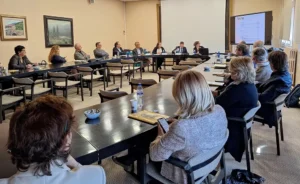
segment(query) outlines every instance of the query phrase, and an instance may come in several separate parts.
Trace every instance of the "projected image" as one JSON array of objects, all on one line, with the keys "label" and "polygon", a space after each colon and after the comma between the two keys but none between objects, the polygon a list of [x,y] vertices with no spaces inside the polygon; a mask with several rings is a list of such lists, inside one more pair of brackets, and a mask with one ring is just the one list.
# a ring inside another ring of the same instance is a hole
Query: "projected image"
[{"label": "projected image", "polygon": [[235,17],[235,42],[238,43],[243,40],[247,43],[253,43],[258,40],[265,40],[265,22],[266,18],[265,17],[265,13],[261,13],[259,14],[247,15],[243,16],[239,16]]}]

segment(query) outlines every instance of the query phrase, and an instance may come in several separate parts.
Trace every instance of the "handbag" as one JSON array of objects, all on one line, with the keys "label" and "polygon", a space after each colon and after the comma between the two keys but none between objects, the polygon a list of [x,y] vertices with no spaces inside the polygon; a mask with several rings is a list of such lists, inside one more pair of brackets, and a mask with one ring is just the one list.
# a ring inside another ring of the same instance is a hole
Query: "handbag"
[{"label": "handbag", "polygon": [[257,174],[251,173],[252,177],[251,177],[249,172],[247,170],[243,170],[235,169],[236,170],[232,170],[231,174],[227,179],[227,184],[261,184],[265,182],[265,179]]}]

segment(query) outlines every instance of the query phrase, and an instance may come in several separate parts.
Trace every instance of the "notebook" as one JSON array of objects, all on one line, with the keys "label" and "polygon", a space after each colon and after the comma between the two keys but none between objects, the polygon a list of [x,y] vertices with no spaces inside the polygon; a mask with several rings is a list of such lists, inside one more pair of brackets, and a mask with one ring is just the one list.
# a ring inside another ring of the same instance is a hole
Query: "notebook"
[{"label": "notebook", "polygon": [[147,123],[154,125],[156,124],[158,119],[163,118],[164,118],[166,119],[170,117],[168,116],[157,113],[145,110],[135,113],[129,114],[128,117],[134,119]]}]

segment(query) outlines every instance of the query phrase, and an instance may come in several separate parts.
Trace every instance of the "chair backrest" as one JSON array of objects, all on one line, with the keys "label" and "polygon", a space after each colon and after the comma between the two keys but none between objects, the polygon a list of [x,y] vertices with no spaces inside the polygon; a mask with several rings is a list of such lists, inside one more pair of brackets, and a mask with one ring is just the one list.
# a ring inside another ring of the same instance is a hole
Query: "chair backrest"
[{"label": "chair backrest", "polygon": [[190,69],[191,67],[187,65],[176,65],[172,67],[172,70],[177,70],[182,71]]},{"label": "chair backrest", "polygon": [[284,105],[284,101],[288,94],[281,94],[281,95],[277,97],[274,101],[275,106],[276,104],[276,109],[277,111],[281,111]]},{"label": "chair backrest", "polygon": [[68,76],[65,72],[48,72],[48,76],[55,82],[64,82]]},{"label": "chair backrest", "polygon": [[30,85],[34,83],[34,81],[32,79],[28,78],[13,78],[15,77],[12,78],[15,84],[22,85]]},{"label": "chair backrest", "polygon": [[167,79],[173,77],[175,77],[179,72],[180,74],[180,71],[174,70],[175,71],[169,70],[160,70],[159,72],[158,70],[158,75],[163,79]]},{"label": "chair backrest", "polygon": [[153,79],[131,79],[130,83],[131,87],[131,91],[133,94],[133,90],[137,90],[138,85],[141,84],[143,88],[146,88],[151,86],[158,83]]},{"label": "chair backrest", "polygon": [[257,112],[261,107],[261,104],[258,100],[257,107],[251,109],[245,114],[243,118],[246,123],[246,125],[247,129],[251,128],[253,124],[253,120],[255,115]]},{"label": "chair backrest", "polygon": [[114,63],[108,62],[110,63],[106,63],[106,67],[110,70],[122,70],[123,66],[123,64],[121,63]]},{"label": "chair backrest", "polygon": [[100,91],[99,95],[101,99],[101,103],[102,103],[112,100],[125,96],[129,95],[128,94],[127,92],[119,91],[106,91],[100,90]]},{"label": "chair backrest", "polygon": [[91,75],[93,70],[91,67],[82,67],[78,66],[77,68],[78,72],[82,74],[83,76],[87,75]]},{"label": "chair backrest", "polygon": [[182,61],[178,64],[181,65],[195,66],[198,66],[199,64],[195,61]]},{"label": "chair backrest", "polygon": [[189,167],[192,172],[191,173],[191,174],[196,182],[198,179],[203,177],[204,178],[208,175],[213,171],[215,170],[215,169],[218,165],[219,164],[223,154],[223,150],[225,143],[226,143],[229,136],[229,132],[227,128],[226,134],[226,138],[220,146],[213,149],[207,152],[202,153],[192,158],[188,161]]}]

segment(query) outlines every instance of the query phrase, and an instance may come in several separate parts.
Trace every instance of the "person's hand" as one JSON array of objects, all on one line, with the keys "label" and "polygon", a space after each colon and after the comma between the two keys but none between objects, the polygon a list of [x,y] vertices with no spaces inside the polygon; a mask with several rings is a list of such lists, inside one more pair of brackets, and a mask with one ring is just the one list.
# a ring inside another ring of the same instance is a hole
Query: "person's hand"
[{"label": "person's hand", "polygon": [[212,91],[213,96],[216,97],[218,96],[218,91]]},{"label": "person's hand", "polygon": [[163,129],[159,123],[157,123],[158,131],[158,136],[163,136],[164,134]]},{"label": "person's hand", "polygon": [[166,119],[168,123],[168,124],[172,124],[174,122],[178,120],[175,118],[169,117],[171,118],[168,118]]},{"label": "person's hand", "polygon": [[67,159],[67,161],[66,165],[71,169],[78,168],[80,165],[70,154]]},{"label": "person's hand", "polygon": [[31,66],[33,65],[30,64],[26,65],[27,70],[28,69],[31,69],[33,67]]}]

